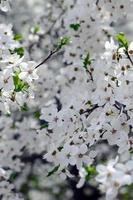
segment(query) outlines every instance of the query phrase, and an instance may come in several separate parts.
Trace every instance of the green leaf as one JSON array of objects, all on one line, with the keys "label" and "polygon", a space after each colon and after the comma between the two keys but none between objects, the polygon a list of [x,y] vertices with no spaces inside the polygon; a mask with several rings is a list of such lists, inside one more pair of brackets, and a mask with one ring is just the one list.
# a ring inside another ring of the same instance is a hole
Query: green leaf
[{"label": "green leaf", "polygon": [[124,47],[125,47],[126,51],[128,48],[128,41],[125,35],[123,34],[125,33],[118,33],[115,37],[115,38],[117,41],[119,45],[119,48]]},{"label": "green leaf", "polygon": [[29,179],[30,177],[30,182],[33,188],[38,188],[39,186],[39,180],[38,176],[33,174],[33,175],[30,176]]},{"label": "green leaf", "polygon": [[85,169],[87,173],[86,178],[86,180],[90,180],[95,174],[96,176],[96,168],[92,166],[86,166]]},{"label": "green leaf", "polygon": [[129,151],[132,155],[133,153],[133,149],[132,147]]},{"label": "green leaf", "polygon": [[39,110],[37,112],[36,110],[33,114],[33,116],[35,119],[39,119],[41,114]]},{"label": "green leaf", "polygon": [[23,40],[23,36],[20,34],[15,34],[14,36],[14,40],[19,41]]},{"label": "green leaf", "polygon": [[23,112],[27,112],[29,109],[26,103],[24,103],[22,107],[21,105],[21,111]]},{"label": "green leaf", "polygon": [[[20,190],[21,193],[27,196],[28,196],[28,191],[29,193],[28,183],[26,182],[22,184]],[[29,198],[28,197],[25,199],[29,200]]]},{"label": "green leaf", "polygon": [[49,177],[55,173],[56,172],[57,172],[60,166],[60,165],[57,166],[53,168],[55,169],[52,169],[49,173],[48,171],[47,177]]},{"label": "green leaf", "polygon": [[124,200],[128,200],[133,199],[133,193],[132,195],[133,188],[133,184],[125,186],[124,187],[123,189],[124,189],[122,193],[120,194],[119,195],[120,198],[118,199]]},{"label": "green leaf", "polygon": [[19,74],[20,73],[16,72],[15,73],[13,76],[14,87],[15,87],[14,91],[17,92],[23,91],[21,92],[27,91],[27,90],[29,87],[29,85],[19,78]]},{"label": "green leaf", "polygon": [[60,49],[66,45],[68,45],[70,42],[70,37],[64,36],[66,37],[61,37],[57,44],[57,47]]},{"label": "green leaf", "polygon": [[33,33],[36,34],[40,31],[40,27],[41,26],[37,25],[33,28]]},{"label": "green leaf", "polygon": [[48,123],[45,123],[41,125],[40,130],[45,129],[43,128],[48,128]]},{"label": "green leaf", "polygon": [[74,31],[78,31],[80,27],[80,24],[78,23],[74,23],[76,24],[70,24],[70,28],[74,30]]},{"label": "green leaf", "polygon": [[17,178],[18,174],[17,172],[13,172],[10,176],[9,180],[12,182],[15,182],[13,181]]},{"label": "green leaf", "polygon": [[90,58],[90,54],[88,52],[86,56],[85,54],[85,57],[83,59],[83,66],[87,71],[87,66],[90,65],[91,65],[92,60]]},{"label": "green leaf", "polygon": [[14,51],[14,53],[16,53],[21,57],[23,57],[24,53],[24,48],[22,47],[18,47],[20,48],[15,48]]}]

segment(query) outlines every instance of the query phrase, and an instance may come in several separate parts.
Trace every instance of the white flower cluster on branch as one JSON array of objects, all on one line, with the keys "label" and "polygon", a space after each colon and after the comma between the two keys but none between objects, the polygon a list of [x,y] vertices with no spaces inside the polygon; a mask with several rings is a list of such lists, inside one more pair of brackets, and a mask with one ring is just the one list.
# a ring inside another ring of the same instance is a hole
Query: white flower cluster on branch
[{"label": "white flower cluster on branch", "polygon": [[[128,40],[128,36],[121,32],[116,34],[116,27],[119,19],[123,20],[128,18],[132,11],[132,1],[99,0],[95,1],[90,0],[62,1],[57,0],[53,2],[50,0],[46,2],[38,1],[18,1],[17,4],[23,6],[22,11],[27,7],[28,11],[33,9],[33,13],[29,13],[28,17],[18,12],[15,7],[7,16],[4,12],[10,10],[10,1],[4,0],[0,0],[1,17],[0,21],[9,17],[13,22],[15,17],[17,23],[13,26],[9,24],[0,22],[0,131],[0,191],[1,189],[0,199],[5,200],[12,200],[34,198],[33,195],[38,200],[39,195],[36,190],[45,192],[44,188],[50,192],[49,199],[53,199],[50,184],[56,195],[59,190],[59,185],[66,188],[67,180],[80,179],[77,185],[78,188],[83,186],[93,174],[93,184],[98,183],[100,189],[105,195],[106,200],[115,200],[120,193],[122,188],[133,183],[133,160],[132,156],[133,144],[133,49],[133,41]],[[64,197],[71,200],[71,192],[65,190]],[[25,41],[21,34],[15,34],[18,30],[16,24],[18,24],[22,33],[26,37]],[[38,64],[31,58],[37,59],[48,53]],[[63,35],[63,37],[55,45],[55,39]],[[65,46],[64,55],[59,51]],[[73,173],[73,169],[77,170],[79,175]],[[33,16],[37,16],[33,26]],[[14,182],[10,181],[14,175]],[[43,12],[43,6],[45,9],[45,15]],[[117,158],[112,160],[112,156]],[[103,153],[106,148],[106,154]],[[103,160],[108,163],[102,163]],[[54,53],[58,53],[57,57]],[[49,53],[47,51],[51,49]]]},{"label": "white flower cluster on branch", "polygon": [[114,160],[110,160],[106,166],[104,165],[98,165],[96,169],[97,169],[98,174],[96,177],[96,181],[100,183],[100,188],[102,192],[106,193],[106,199],[109,200],[114,199],[117,197],[119,189],[123,186],[132,184],[133,182],[133,161],[132,159],[127,161],[126,163],[119,163],[118,161],[118,157]]},{"label": "white flower cluster on branch", "polygon": [[[62,105],[61,109],[58,110],[56,105],[53,104],[42,109],[42,113],[40,118],[48,122],[48,130],[45,131],[46,137],[46,149],[47,153],[44,157],[49,162],[53,162],[55,166],[58,166],[58,173],[61,172],[61,176],[66,177],[62,173],[70,176],[68,170],[70,166],[75,166],[79,169],[86,165],[92,165],[94,161],[95,157],[97,157],[99,153],[96,147],[98,143],[106,141],[110,145],[117,146],[116,155],[121,155],[121,157],[129,156],[132,148],[132,118],[133,120],[132,109],[133,106],[132,101],[133,94],[132,90],[133,86],[133,77],[132,73],[133,63],[132,58],[133,46],[131,41],[130,45],[123,33],[116,35],[116,43],[112,38],[105,43],[105,51],[101,56],[101,58],[91,61],[89,57],[85,57],[87,64],[86,66],[84,61],[84,66],[70,66],[65,69],[61,70],[61,73],[58,78],[61,85],[61,90],[58,96]],[[128,183],[123,181],[118,188]],[[108,190],[105,189],[105,191],[108,195]],[[118,191],[116,189],[115,198]],[[110,195],[114,191],[110,191]],[[117,178],[114,174],[114,179]],[[128,184],[132,183],[130,180]],[[110,188],[110,182],[108,187]],[[107,197],[108,200],[111,197]],[[132,174],[130,179],[132,179]]]},{"label": "white flower cluster on branch", "polygon": [[12,25],[8,25],[0,24],[0,59],[1,68],[0,77],[0,94],[1,110],[3,106],[2,104],[4,103],[7,112],[10,112],[10,106],[14,104],[21,106],[25,103],[26,103],[27,99],[32,98],[33,98],[33,93],[31,89],[32,87],[33,89],[33,80],[39,79],[36,73],[35,64],[36,66],[35,62],[31,61],[27,61],[25,60],[24,49],[21,45],[17,40],[19,36],[20,35],[13,35],[12,29]]}]

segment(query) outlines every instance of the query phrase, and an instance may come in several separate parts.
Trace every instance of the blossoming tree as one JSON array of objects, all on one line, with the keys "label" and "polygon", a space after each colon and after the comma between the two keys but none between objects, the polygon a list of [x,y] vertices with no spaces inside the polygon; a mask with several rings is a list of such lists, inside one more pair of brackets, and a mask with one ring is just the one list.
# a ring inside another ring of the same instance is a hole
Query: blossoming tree
[{"label": "blossoming tree", "polygon": [[40,200],[44,199],[55,200],[55,199],[62,200],[68,199],[78,200],[90,198],[112,200],[120,199],[124,200],[133,198],[132,187],[133,189],[133,124],[133,66],[132,17],[133,1],[116,0],[58,0],[54,1],[50,0],[31,0],[27,1],[15,0],[0,0],[0,7],[0,119],[0,199],[5,200]]}]

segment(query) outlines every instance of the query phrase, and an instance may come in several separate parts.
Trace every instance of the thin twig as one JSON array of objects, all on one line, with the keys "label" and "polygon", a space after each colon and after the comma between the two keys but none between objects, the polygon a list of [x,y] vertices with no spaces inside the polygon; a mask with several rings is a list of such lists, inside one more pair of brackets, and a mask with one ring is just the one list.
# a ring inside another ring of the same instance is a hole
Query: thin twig
[{"label": "thin twig", "polygon": [[91,81],[94,81],[92,73],[87,69],[86,71],[89,73]]},{"label": "thin twig", "polygon": [[42,65],[46,62],[56,53],[61,49],[57,47],[55,50],[50,51],[50,52],[46,58],[40,63],[34,68],[36,69]]},{"label": "thin twig", "polygon": [[91,114],[95,109],[99,108],[98,104],[95,104],[91,109],[87,109],[80,112],[81,115],[86,113]]},{"label": "thin twig", "polygon": [[127,58],[128,58],[132,65],[133,65],[133,61],[130,56],[127,50],[126,52]]},{"label": "thin twig", "polygon": [[28,48],[31,54],[31,51],[34,45],[38,45],[41,44],[41,40],[45,40],[44,39],[48,33],[49,35],[58,21],[63,15],[65,12],[64,10],[63,10],[52,24],[45,33],[39,36],[39,39],[37,43],[31,43]]}]

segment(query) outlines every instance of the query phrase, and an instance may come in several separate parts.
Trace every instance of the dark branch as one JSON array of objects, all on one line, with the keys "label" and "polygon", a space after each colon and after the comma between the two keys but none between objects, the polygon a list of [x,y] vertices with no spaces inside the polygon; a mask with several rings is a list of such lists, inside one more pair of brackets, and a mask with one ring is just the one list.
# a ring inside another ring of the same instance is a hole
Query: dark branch
[{"label": "dark branch", "polygon": [[40,63],[35,67],[36,69],[45,63],[56,53],[61,49],[57,47],[55,50],[51,51],[50,52],[46,58]]},{"label": "dark branch", "polygon": [[132,65],[133,65],[133,62],[127,50],[126,53],[127,57]]}]

